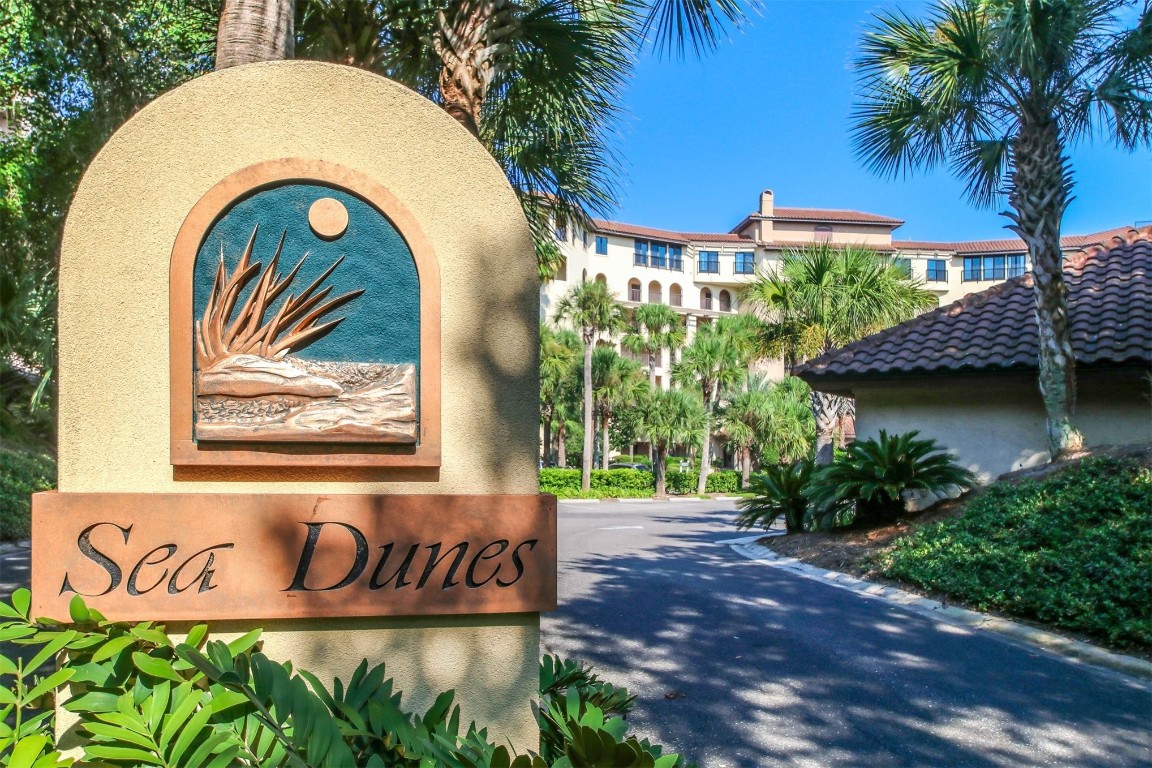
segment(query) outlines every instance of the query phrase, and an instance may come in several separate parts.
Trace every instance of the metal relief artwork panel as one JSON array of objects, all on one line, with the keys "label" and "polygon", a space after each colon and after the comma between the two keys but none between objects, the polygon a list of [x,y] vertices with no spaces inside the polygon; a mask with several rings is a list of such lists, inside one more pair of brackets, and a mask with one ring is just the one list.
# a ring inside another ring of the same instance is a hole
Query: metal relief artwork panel
[{"label": "metal relief artwork panel", "polygon": [[257,190],[228,207],[207,232],[197,252],[193,279],[194,433],[195,441],[288,442],[416,443],[419,435],[418,388],[420,365],[420,282],[412,252],[390,221],[371,204],[352,193],[324,184],[293,180]]}]

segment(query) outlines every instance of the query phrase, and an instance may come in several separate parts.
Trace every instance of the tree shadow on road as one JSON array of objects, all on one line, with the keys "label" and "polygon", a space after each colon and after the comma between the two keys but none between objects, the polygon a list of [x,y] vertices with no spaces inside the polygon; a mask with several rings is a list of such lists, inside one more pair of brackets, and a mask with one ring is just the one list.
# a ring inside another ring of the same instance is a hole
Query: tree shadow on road
[{"label": "tree shadow on road", "polygon": [[[941,624],[888,603],[806,579],[740,557],[716,541],[735,536],[730,514],[718,513],[715,520],[727,525],[666,534],[658,547],[616,556],[584,555],[562,564],[560,610],[545,618],[544,637],[548,650],[590,661],[605,678],[625,684],[642,697],[632,719],[639,731],[707,766],[890,766],[1147,765],[1150,741],[1147,725],[1152,706],[1148,688],[1117,675],[1096,671],[971,630]],[[700,512],[652,516],[653,529],[664,523],[700,523]],[[589,573],[592,582],[568,595],[563,571]]]}]

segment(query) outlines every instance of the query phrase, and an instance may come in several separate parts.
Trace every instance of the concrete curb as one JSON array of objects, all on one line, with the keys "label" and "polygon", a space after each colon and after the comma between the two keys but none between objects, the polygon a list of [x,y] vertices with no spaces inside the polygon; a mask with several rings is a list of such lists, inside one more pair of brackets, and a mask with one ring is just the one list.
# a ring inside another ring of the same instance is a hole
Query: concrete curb
[{"label": "concrete curb", "polygon": [[729,543],[731,549],[745,558],[860,594],[894,603],[912,611],[943,622],[976,630],[986,630],[1020,641],[1070,659],[1146,680],[1152,680],[1152,662],[1108,651],[1087,643],[1004,619],[949,605],[897,589],[859,579],[850,575],[814,567],[793,558],[781,558],[768,548],[752,543]]}]

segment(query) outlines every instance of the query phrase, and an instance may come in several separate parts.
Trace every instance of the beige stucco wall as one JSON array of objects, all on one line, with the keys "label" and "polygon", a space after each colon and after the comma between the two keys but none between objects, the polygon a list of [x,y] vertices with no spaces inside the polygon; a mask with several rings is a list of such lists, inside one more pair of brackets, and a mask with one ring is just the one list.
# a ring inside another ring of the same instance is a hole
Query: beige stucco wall
[{"label": "beige stucco wall", "polygon": [[[205,76],[162,96],[127,122],[94,160],[79,188],[67,220],[61,255],[59,462],[61,491],[295,493],[537,493],[537,287],[531,237],[514,193],[484,148],[440,109],[400,85],[352,68],[308,62],[277,62],[235,68]],[[381,182],[410,210],[436,251],[442,280],[443,464],[438,472],[275,470],[229,473],[198,470],[177,475],[169,463],[168,271],[172,244],[188,211],[213,185],[244,166],[281,157],[316,158],[348,166]],[[266,651],[328,676],[348,676],[362,656],[385,661],[412,706],[426,707],[439,690],[456,687],[467,719],[475,718],[521,747],[535,744],[536,734],[528,703],[536,687],[539,624],[537,614],[265,623]]]},{"label": "beige stucco wall", "polygon": [[[985,483],[1003,473],[1044,463],[1048,459],[1044,409],[1033,376],[1005,376],[1001,377],[959,377],[908,383],[880,383],[852,388],[857,398],[857,438],[875,437],[881,428],[893,433],[918,430],[957,455],[961,464],[976,472]],[[1087,446],[1116,445],[1152,441],[1152,405],[1148,398],[1148,386],[1137,370],[1105,375],[1086,373],[1080,377],[1078,406],[1074,421],[1084,435]]]}]

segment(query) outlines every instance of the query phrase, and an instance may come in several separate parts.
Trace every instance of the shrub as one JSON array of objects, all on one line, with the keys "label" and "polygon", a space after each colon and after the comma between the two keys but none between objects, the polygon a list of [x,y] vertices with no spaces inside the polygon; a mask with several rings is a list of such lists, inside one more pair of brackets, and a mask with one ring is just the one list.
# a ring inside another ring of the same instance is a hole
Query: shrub
[{"label": "shrub", "polygon": [[873,525],[891,522],[901,515],[905,508],[902,493],[907,490],[925,490],[933,492],[944,492],[953,488],[969,489],[975,486],[976,478],[971,472],[955,463],[954,457],[930,439],[919,439],[916,431],[890,436],[882,429],[878,438],[857,441],[843,458],[837,457],[832,464],[816,473],[812,478],[809,499],[816,508],[825,511],[847,504],[855,505],[855,522],[862,525]]},{"label": "shrub", "polygon": [[25,539],[31,532],[30,498],[32,493],[53,488],[56,483],[56,463],[46,455],[21,451],[1,449],[0,454],[0,541]]},{"label": "shrub", "polygon": [[807,493],[813,469],[812,461],[806,460],[785,466],[778,465],[766,467],[762,472],[752,476],[748,488],[754,495],[737,503],[741,511],[737,518],[737,528],[748,529],[758,525],[767,530],[780,515],[784,515],[788,534],[803,533],[809,503]]},{"label": "shrub", "polygon": [[639,463],[651,466],[651,460],[645,455],[638,455],[622,454],[612,459],[610,463]]},{"label": "shrub", "polygon": [[706,482],[706,492],[711,493],[735,493],[741,491],[741,483],[742,479],[740,473],[734,470],[714,470],[709,475]]},{"label": "shrub", "polygon": [[627,469],[605,470],[592,470],[591,475],[591,492],[582,494],[580,486],[581,471],[573,469],[541,469],[540,474],[540,492],[554,494],[560,498],[578,498],[585,497],[596,498],[619,497],[628,498],[652,496],[655,487],[653,474],[649,471]]},{"label": "shrub", "polygon": [[[223,768],[227,766],[289,766],[495,768],[570,768],[574,765],[608,765],[637,768],[674,768],[682,764],[678,755],[661,755],[661,748],[628,734],[624,715],[635,701],[626,691],[603,682],[585,665],[546,656],[540,666],[541,701],[535,709],[541,730],[540,752],[516,756],[508,747],[496,744],[473,722],[463,731],[453,691],[442,692],[424,715],[405,711],[383,664],[371,667],[363,660],[348,682],[336,680],[330,690],[309,672],[271,659],[259,650],[260,629],[228,643],[208,639],[207,625],[191,627],[185,643],[176,643],[161,626],[108,622],[76,596],[71,603],[72,627],[38,623],[29,620],[30,593],[18,589],[10,605],[0,602],[0,639],[39,651],[26,663],[0,654],[0,765],[64,768],[73,762],[56,751],[52,720],[52,701],[65,684],[79,684],[80,693],[63,705],[78,716],[84,763],[111,766],[161,765],[188,768]],[[35,670],[56,656],[60,667],[45,678],[37,678]]]},{"label": "shrub", "polygon": [[927,525],[900,541],[880,561],[886,575],[944,592],[981,610],[997,610],[1103,638],[1122,647],[1152,647],[1152,471],[1135,460],[1093,459],[1043,480],[993,486],[967,504],[962,517]]}]

